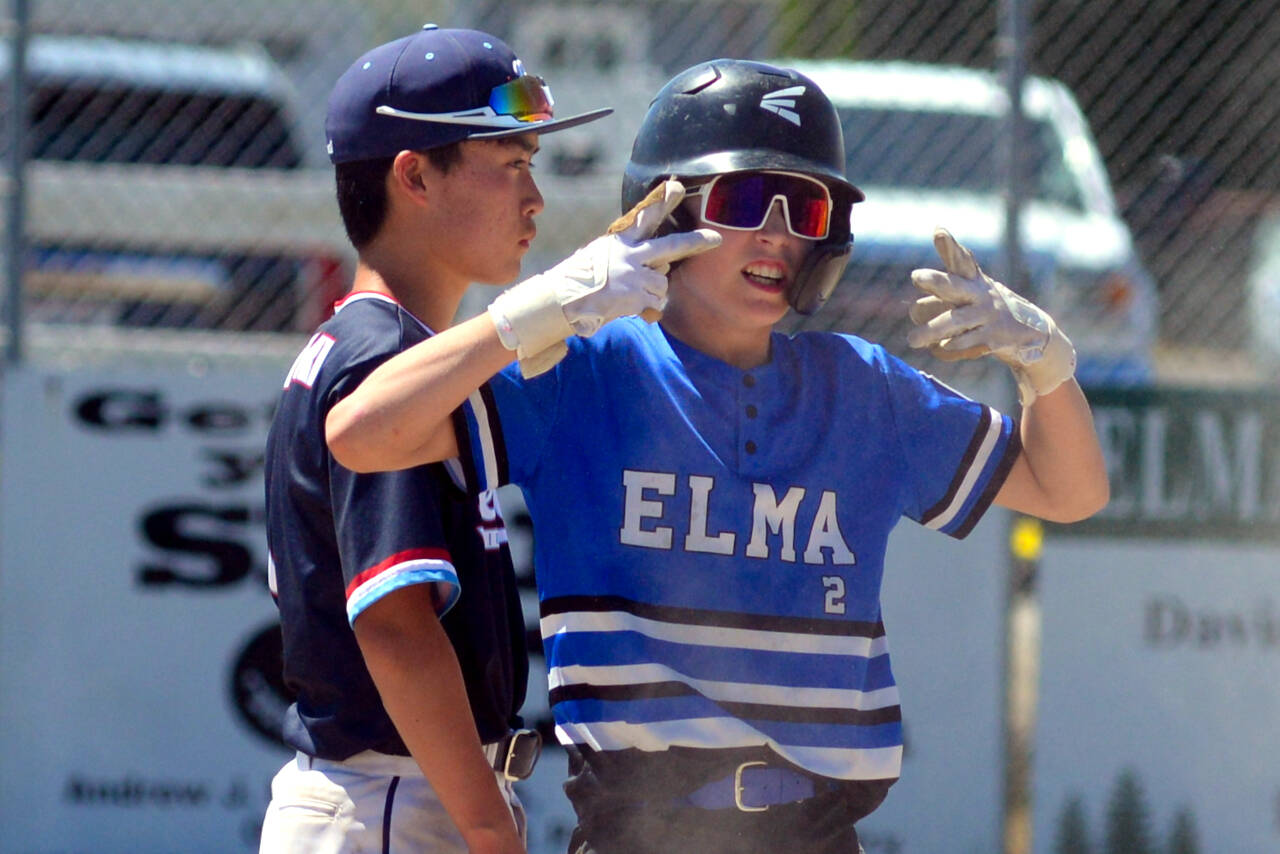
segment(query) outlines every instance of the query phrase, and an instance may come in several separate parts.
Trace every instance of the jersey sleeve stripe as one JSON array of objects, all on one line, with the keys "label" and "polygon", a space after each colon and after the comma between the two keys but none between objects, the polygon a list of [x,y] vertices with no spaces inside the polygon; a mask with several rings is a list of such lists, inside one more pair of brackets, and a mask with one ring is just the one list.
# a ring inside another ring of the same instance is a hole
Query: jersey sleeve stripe
[{"label": "jersey sleeve stripe", "polygon": [[347,594],[349,598],[353,590],[373,577],[406,562],[419,560],[438,561],[451,565],[451,557],[447,550],[436,548],[420,548],[406,550],[396,553],[358,574],[347,586]]},{"label": "jersey sleeve stripe", "polygon": [[938,522],[950,511],[955,513],[954,506],[965,479],[969,475],[973,462],[977,457],[983,444],[990,434],[992,423],[992,410],[985,406],[975,427],[957,470],[943,497],[923,514],[921,523],[932,528],[941,527],[946,521]]},{"label": "jersey sleeve stripe", "polygon": [[1015,423],[1010,427],[1010,435],[1005,450],[985,488],[966,516],[965,520],[951,533],[955,538],[962,539],[968,535],[987,511],[1009,474],[1021,451],[1021,439]]},{"label": "jersey sleeve stripe", "polygon": [[472,454],[481,478],[478,490],[494,489],[507,483],[509,478],[507,457],[500,427],[497,421],[497,410],[491,389],[486,385],[469,395],[467,402],[474,416],[471,424]]},{"label": "jersey sleeve stripe", "polygon": [[372,604],[396,589],[421,583],[437,583],[447,585],[448,591],[439,612],[442,616],[455,604],[460,594],[460,583],[448,552],[441,549],[414,549],[401,552],[358,574],[346,588],[348,622],[353,623],[356,617]]},{"label": "jersey sleeve stripe", "polygon": [[961,516],[962,512],[973,497],[975,489],[986,484],[990,477],[988,468],[1002,444],[1007,444],[1006,432],[1012,433],[1011,422],[990,407],[985,407],[947,492],[940,501],[923,514],[920,522],[929,528],[955,534],[957,528],[969,520]]}]

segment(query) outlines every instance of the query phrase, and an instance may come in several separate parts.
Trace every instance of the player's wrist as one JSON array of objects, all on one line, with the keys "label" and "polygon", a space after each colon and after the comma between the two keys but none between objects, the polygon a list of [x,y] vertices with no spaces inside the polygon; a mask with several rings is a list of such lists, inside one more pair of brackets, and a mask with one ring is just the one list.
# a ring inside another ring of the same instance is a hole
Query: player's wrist
[{"label": "player's wrist", "polygon": [[522,374],[526,378],[534,377],[554,367],[567,352],[566,338],[574,334],[574,330],[567,320],[553,281],[548,281],[545,275],[532,277],[500,294],[488,307],[487,311],[503,348],[516,352]]},{"label": "player's wrist", "polygon": [[500,340],[507,349],[516,351],[522,357],[540,352],[549,346],[574,334],[574,330],[566,317],[563,305],[554,283],[544,275],[538,275],[519,283],[500,294],[488,308]]},{"label": "player's wrist", "polygon": [[1046,314],[1049,330],[1048,340],[1038,358],[1023,364],[1014,371],[1018,380],[1020,401],[1025,406],[1033,402],[1037,396],[1047,395],[1074,376],[1077,362],[1076,350],[1068,337]]},{"label": "player's wrist", "polygon": [[488,306],[487,312],[493,323],[499,339],[504,348],[511,351],[516,351],[519,346],[519,339],[510,320],[496,301]]}]

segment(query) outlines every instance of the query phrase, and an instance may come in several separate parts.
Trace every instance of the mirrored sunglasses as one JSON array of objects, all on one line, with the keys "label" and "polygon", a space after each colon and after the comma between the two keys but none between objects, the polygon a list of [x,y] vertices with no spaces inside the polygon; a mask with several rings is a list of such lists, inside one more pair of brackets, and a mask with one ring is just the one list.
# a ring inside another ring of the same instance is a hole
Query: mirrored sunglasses
[{"label": "mirrored sunglasses", "polygon": [[552,120],[554,102],[549,87],[542,78],[532,75],[523,75],[492,89],[488,102],[484,107],[444,113],[421,113],[402,110],[386,105],[377,106],[376,110],[378,114],[419,121],[501,128],[517,128],[526,123]]},{"label": "mirrored sunglasses", "polygon": [[793,236],[817,240],[827,237],[832,207],[832,199],[827,186],[814,178],[802,174],[786,172],[745,172],[718,175],[710,182],[687,190],[687,197],[701,196],[701,219],[711,224],[734,230],[756,230],[763,227],[775,200],[781,200],[788,230]]}]

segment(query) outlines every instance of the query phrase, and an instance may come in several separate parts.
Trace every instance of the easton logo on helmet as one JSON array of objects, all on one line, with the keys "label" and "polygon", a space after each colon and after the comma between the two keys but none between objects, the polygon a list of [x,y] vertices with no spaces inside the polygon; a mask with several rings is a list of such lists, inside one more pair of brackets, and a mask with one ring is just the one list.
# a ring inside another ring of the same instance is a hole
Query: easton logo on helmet
[{"label": "easton logo on helmet", "polygon": [[800,115],[792,109],[796,105],[795,96],[804,95],[805,86],[795,86],[769,93],[762,98],[759,106],[763,109],[774,113],[793,123],[797,126],[801,125]]}]

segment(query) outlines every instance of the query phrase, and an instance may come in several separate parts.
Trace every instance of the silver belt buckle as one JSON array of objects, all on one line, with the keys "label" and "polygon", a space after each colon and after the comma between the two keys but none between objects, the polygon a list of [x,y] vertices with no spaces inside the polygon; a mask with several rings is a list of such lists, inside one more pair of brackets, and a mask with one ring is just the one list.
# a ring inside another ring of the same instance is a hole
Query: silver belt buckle
[{"label": "silver belt buckle", "polygon": [[539,756],[542,742],[541,736],[536,730],[522,729],[511,733],[506,743],[506,753],[503,763],[502,774],[509,783],[528,778],[531,774]]},{"label": "silver belt buckle", "polygon": [[744,812],[762,812],[768,810],[768,805],[756,807],[746,805],[741,798],[744,790],[742,784],[742,776],[744,769],[754,766],[767,766],[768,763],[764,761],[748,761],[739,765],[735,771],[734,776],[734,799],[737,809]]}]

